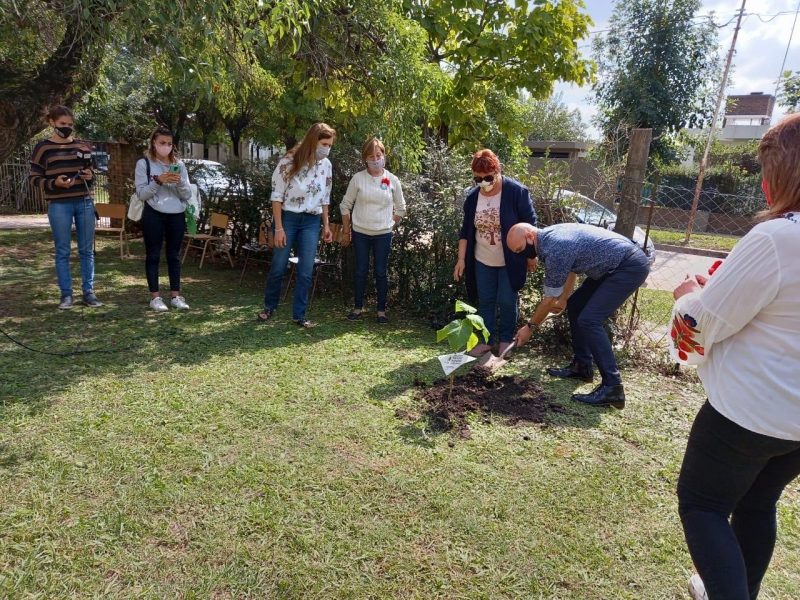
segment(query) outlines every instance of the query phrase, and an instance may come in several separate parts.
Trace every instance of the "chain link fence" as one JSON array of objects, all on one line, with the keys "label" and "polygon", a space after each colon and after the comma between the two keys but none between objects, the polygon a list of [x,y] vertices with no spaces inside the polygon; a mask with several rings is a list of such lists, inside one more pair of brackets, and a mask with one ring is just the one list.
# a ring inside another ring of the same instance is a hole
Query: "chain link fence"
[{"label": "chain link fence", "polygon": [[637,223],[643,234],[655,246],[655,256],[647,282],[622,310],[617,320],[627,343],[647,347],[665,347],[668,339],[668,327],[674,302],[672,292],[687,276],[694,277],[696,273],[707,276],[717,261],[724,260],[737,242],[754,226],[757,213],[767,207],[763,193],[747,195],[722,193],[713,188],[701,190],[694,216],[691,235],[687,238],[695,192],[694,185],[672,185],[668,182],[653,187],[649,198],[644,198],[639,210]]}]

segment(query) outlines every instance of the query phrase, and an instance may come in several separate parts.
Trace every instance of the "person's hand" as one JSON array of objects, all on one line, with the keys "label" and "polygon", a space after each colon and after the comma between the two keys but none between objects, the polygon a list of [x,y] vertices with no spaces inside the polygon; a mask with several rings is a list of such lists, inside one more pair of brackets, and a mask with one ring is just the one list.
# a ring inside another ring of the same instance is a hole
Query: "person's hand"
[{"label": "person's hand", "polygon": [[527,271],[528,273],[532,273],[537,269],[538,265],[538,258],[535,258],[531,259],[527,259]]},{"label": "person's hand", "polygon": [[90,167],[81,171],[80,178],[81,179],[85,181],[90,181],[93,179],[94,175],[93,171],[91,167]]},{"label": "person's hand", "polygon": [[161,183],[170,184],[179,183],[181,178],[180,173],[174,173],[168,172],[160,175],[159,179]]},{"label": "person's hand", "polygon": [[459,281],[464,272],[465,268],[465,262],[463,259],[459,259],[456,263],[453,276],[455,281]]},{"label": "person's hand", "polygon": [[54,184],[55,186],[61,188],[68,188],[72,186],[72,181],[65,175],[60,175],[55,179]]},{"label": "person's hand", "polygon": [[274,237],[274,246],[279,249],[284,247],[286,244],[286,236],[284,231],[280,230],[275,232]]},{"label": "person's hand", "polygon": [[324,243],[329,243],[333,241],[333,235],[331,230],[329,226],[325,225],[323,228],[323,239]]},{"label": "person's hand", "polygon": [[700,274],[695,274],[695,278],[697,282],[701,288],[705,288],[704,287],[710,278]]},{"label": "person's hand", "polygon": [[351,245],[352,232],[348,231],[343,231],[342,236],[342,241],[341,243],[342,247],[347,247]]},{"label": "person's hand", "polygon": [[392,217],[395,223],[396,224],[398,224],[401,220],[403,218],[398,215],[393,215],[393,217]]},{"label": "person's hand", "polygon": [[692,279],[687,274],[687,278],[678,286],[674,289],[673,294],[675,300],[677,300],[683,296],[689,294],[693,293],[702,289],[701,285],[700,285],[696,279]]},{"label": "person's hand", "polygon": [[517,347],[520,347],[526,344],[530,339],[532,335],[532,330],[526,325],[518,330],[514,337],[517,343]]}]

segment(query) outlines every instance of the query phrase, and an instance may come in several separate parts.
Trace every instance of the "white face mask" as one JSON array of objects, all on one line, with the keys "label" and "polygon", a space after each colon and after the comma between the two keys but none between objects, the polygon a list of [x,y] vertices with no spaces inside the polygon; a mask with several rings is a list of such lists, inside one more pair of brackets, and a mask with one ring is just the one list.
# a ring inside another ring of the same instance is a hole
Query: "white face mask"
[{"label": "white face mask", "polygon": [[481,182],[477,184],[484,192],[490,192],[495,186],[495,181],[489,182],[481,181]]},{"label": "white face mask", "polygon": [[317,160],[321,160],[325,158],[329,155],[330,151],[330,147],[324,146],[318,146],[315,151],[315,156]]},{"label": "white face mask", "polygon": [[366,160],[367,166],[374,171],[377,171],[383,169],[385,165],[385,157],[382,157],[376,160]]}]

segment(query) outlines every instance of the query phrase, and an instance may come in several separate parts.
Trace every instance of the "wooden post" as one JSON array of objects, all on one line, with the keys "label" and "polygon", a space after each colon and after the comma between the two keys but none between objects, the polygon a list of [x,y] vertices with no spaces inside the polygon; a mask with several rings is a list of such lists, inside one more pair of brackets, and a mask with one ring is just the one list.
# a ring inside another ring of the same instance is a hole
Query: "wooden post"
[{"label": "wooden post", "polygon": [[614,231],[630,239],[633,238],[644,180],[652,137],[652,129],[634,129],[631,133],[623,185],[621,192],[621,200]]}]

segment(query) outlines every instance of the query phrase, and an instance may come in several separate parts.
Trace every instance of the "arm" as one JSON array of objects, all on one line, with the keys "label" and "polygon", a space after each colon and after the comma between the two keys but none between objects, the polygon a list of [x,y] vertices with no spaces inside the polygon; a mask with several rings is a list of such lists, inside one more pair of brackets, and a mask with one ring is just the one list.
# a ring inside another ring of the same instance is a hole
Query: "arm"
[{"label": "arm", "polygon": [[393,176],[395,185],[393,188],[393,199],[394,203],[393,210],[393,217],[396,224],[406,215],[406,206],[400,180],[395,176]]},{"label": "arm", "polygon": [[177,186],[178,195],[186,205],[191,199],[192,195],[192,191],[187,169],[184,163],[180,160],[179,164],[181,165],[180,180]]},{"label": "arm", "polygon": [[465,261],[467,249],[467,240],[463,238],[459,240],[458,259],[454,271],[454,280],[459,281],[464,272],[465,268]]},{"label": "arm", "polygon": [[44,192],[52,192],[55,178],[47,176],[45,168],[41,163],[36,161],[37,157],[36,155],[41,153],[34,150],[34,156],[32,156],[30,161],[29,182],[32,186],[37,187]]},{"label": "arm", "polygon": [[332,231],[331,231],[329,223],[329,205],[325,204],[322,207],[322,215],[323,237],[323,241],[326,243],[330,243],[333,239]]},{"label": "arm", "polygon": [[345,194],[340,204],[340,211],[342,216],[343,228],[343,246],[349,246],[352,237],[351,226],[351,212],[354,206],[358,193],[358,189],[355,180],[355,174],[351,179]]},{"label": "arm", "polygon": [[145,162],[148,159],[144,158],[137,161],[135,172],[135,187],[137,196],[144,202],[156,195],[160,186],[155,180],[150,182],[147,181],[147,170]]},{"label": "arm", "polygon": [[533,204],[530,195],[529,190],[523,186],[520,200],[518,204],[518,214],[519,222],[524,222],[536,226],[537,224],[537,218]]},{"label": "arm", "polygon": [[275,226],[274,241],[275,248],[283,248],[286,243],[286,237],[282,223],[282,201],[273,201],[272,205],[273,207],[273,218]]}]

